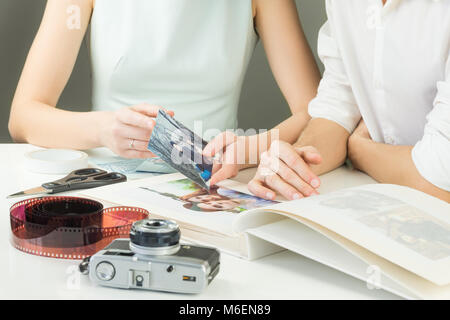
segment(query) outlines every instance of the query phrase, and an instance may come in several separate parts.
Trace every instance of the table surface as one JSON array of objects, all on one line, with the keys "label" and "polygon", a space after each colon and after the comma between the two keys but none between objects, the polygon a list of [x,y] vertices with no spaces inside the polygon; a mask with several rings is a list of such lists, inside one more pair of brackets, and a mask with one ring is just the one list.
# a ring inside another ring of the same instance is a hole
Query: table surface
[{"label": "table surface", "polygon": [[[15,192],[37,186],[45,182],[54,180],[60,176],[34,174],[24,168],[23,161],[25,152],[35,149],[33,146],[20,144],[0,144],[1,163],[0,184],[0,205],[3,212],[0,221],[0,299],[211,299],[239,300],[244,299],[397,299],[398,297],[380,289],[368,289],[366,283],[297,254],[285,251],[254,261],[248,261],[222,253],[221,270],[217,277],[203,293],[196,295],[189,295],[144,291],[115,289],[97,286],[90,283],[89,278],[78,273],[78,261],[57,260],[25,254],[13,248],[9,243],[10,234],[9,209],[12,204],[20,200],[7,200],[6,196]],[[369,177],[345,168],[341,168],[322,177],[323,186],[319,191],[323,193],[336,188],[336,184],[346,186],[374,182]],[[253,171],[245,171],[238,176],[236,180],[247,181]],[[102,151],[95,150],[88,152],[92,155]],[[353,179],[345,179],[351,175]]]}]

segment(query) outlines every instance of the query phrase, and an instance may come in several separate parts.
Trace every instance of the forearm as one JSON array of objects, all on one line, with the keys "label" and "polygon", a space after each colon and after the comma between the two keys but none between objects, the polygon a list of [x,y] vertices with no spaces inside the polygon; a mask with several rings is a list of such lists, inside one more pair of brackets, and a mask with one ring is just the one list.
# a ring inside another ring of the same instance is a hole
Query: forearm
[{"label": "forearm", "polygon": [[255,24],[262,41],[272,71],[277,83],[286,99],[293,114],[300,112],[304,112],[307,108],[310,101],[316,96],[319,83],[321,76],[313,55],[312,51],[309,45],[300,22],[295,1],[291,0],[254,0],[256,4],[256,11]]},{"label": "forearm", "polygon": [[273,129],[263,134],[249,137],[246,137],[246,163],[243,167],[245,168],[254,166],[260,161],[260,156],[263,152],[268,150],[272,142],[276,140],[281,140],[293,144],[298,147],[307,146],[312,146],[316,148],[321,155],[323,160],[321,164],[311,166],[314,172],[319,175],[330,171],[340,166],[345,162],[347,155],[347,142],[350,134],[342,127],[333,121],[322,119],[311,119],[307,113],[298,112]]},{"label": "forearm", "polygon": [[450,203],[450,192],[445,191],[435,186],[423,178],[416,168],[411,156],[412,146],[400,146],[390,145],[374,142],[372,139],[358,138],[351,138],[349,144],[349,156],[355,168],[366,173],[379,182],[395,184],[406,186],[417,189],[424,192],[444,200]]},{"label": "forearm", "polygon": [[310,119],[308,112],[308,106],[310,102],[317,94],[317,89],[320,79],[320,73],[300,23],[295,0],[281,0],[277,1],[267,0],[254,0],[256,12],[255,23],[256,28],[262,40],[273,75],[288,104],[293,115],[272,129],[264,133],[240,139],[244,140],[246,153],[245,157],[247,166],[252,166],[258,164],[261,154],[269,149],[272,142],[276,140],[281,140],[292,144],[296,141]]},{"label": "forearm", "polygon": [[246,168],[256,166],[259,162],[261,154],[269,149],[272,142],[276,140],[281,140],[292,144],[297,140],[301,133],[305,128],[310,118],[306,110],[303,112],[298,112],[293,115],[272,129],[256,135],[244,137],[240,137],[245,145],[245,164],[241,167]]},{"label": "forearm", "polygon": [[347,155],[347,142],[350,134],[341,126],[334,122],[326,119],[317,118],[310,121],[298,140],[294,145],[299,147],[308,146],[314,146],[322,156],[322,162],[318,165],[312,165],[311,167],[315,174],[320,175],[335,169],[345,163]]},{"label": "forearm", "polygon": [[[55,108],[61,94],[65,87],[74,67],[81,44],[89,24],[93,8],[93,0],[48,0],[43,18],[37,34],[30,49],[17,87],[12,105],[9,126],[10,132],[14,140],[22,142],[27,142],[46,147],[66,147],[78,149],[83,149],[98,146],[98,129],[101,121],[104,117],[95,113],[77,113],[65,111]],[[72,25],[67,22],[73,18],[76,23]]]},{"label": "forearm", "polygon": [[30,102],[17,102],[13,104],[9,125],[10,134],[16,142],[24,142],[44,147],[53,148],[87,149],[101,146],[101,131],[105,123],[111,117],[111,113],[105,112],[71,112],[55,108],[40,102],[32,101]]}]

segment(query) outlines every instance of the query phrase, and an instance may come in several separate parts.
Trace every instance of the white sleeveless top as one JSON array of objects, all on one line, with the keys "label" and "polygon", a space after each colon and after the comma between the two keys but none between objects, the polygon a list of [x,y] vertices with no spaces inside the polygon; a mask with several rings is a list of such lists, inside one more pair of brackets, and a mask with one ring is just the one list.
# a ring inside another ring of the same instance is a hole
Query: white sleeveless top
[{"label": "white sleeveless top", "polygon": [[[175,112],[175,117],[189,127],[199,133],[212,128],[221,130],[237,128],[237,110],[242,85],[249,61],[256,45],[257,39],[253,23],[252,0],[96,0],[91,23],[91,54],[93,85],[93,110],[112,110],[145,102],[162,106]],[[195,120],[202,120],[203,128],[199,128],[199,123]]]}]

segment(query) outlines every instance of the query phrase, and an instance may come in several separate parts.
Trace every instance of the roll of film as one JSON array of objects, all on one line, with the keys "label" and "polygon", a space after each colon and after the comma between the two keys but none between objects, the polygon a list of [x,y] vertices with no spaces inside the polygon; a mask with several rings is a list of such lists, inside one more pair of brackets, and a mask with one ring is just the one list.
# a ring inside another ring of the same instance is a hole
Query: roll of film
[{"label": "roll of film", "polygon": [[83,259],[92,255],[103,248],[116,238],[123,237],[128,237],[133,222],[147,218],[149,213],[144,209],[133,207],[113,207],[104,209],[101,203],[94,200],[74,197],[44,197],[24,200],[13,205],[10,210],[11,236],[11,243],[18,250],[31,254],[53,258],[68,259]]}]

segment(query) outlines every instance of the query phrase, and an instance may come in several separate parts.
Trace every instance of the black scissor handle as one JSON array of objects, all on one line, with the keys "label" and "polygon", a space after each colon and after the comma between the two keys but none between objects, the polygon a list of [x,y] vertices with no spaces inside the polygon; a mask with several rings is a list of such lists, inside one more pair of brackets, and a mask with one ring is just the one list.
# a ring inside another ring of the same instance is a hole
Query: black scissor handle
[{"label": "black scissor handle", "polygon": [[67,176],[59,180],[48,183],[42,184],[43,187],[52,191],[52,193],[57,193],[71,190],[86,189],[98,187],[121,182],[127,181],[126,176],[122,174],[113,172],[109,173],[103,170],[95,168],[88,168],[76,170],[71,173]]},{"label": "black scissor handle", "polygon": [[107,172],[101,169],[95,168],[84,168],[86,169],[82,169],[76,170],[69,174],[66,178],[73,176],[85,176],[87,177],[102,174],[107,173]]}]

